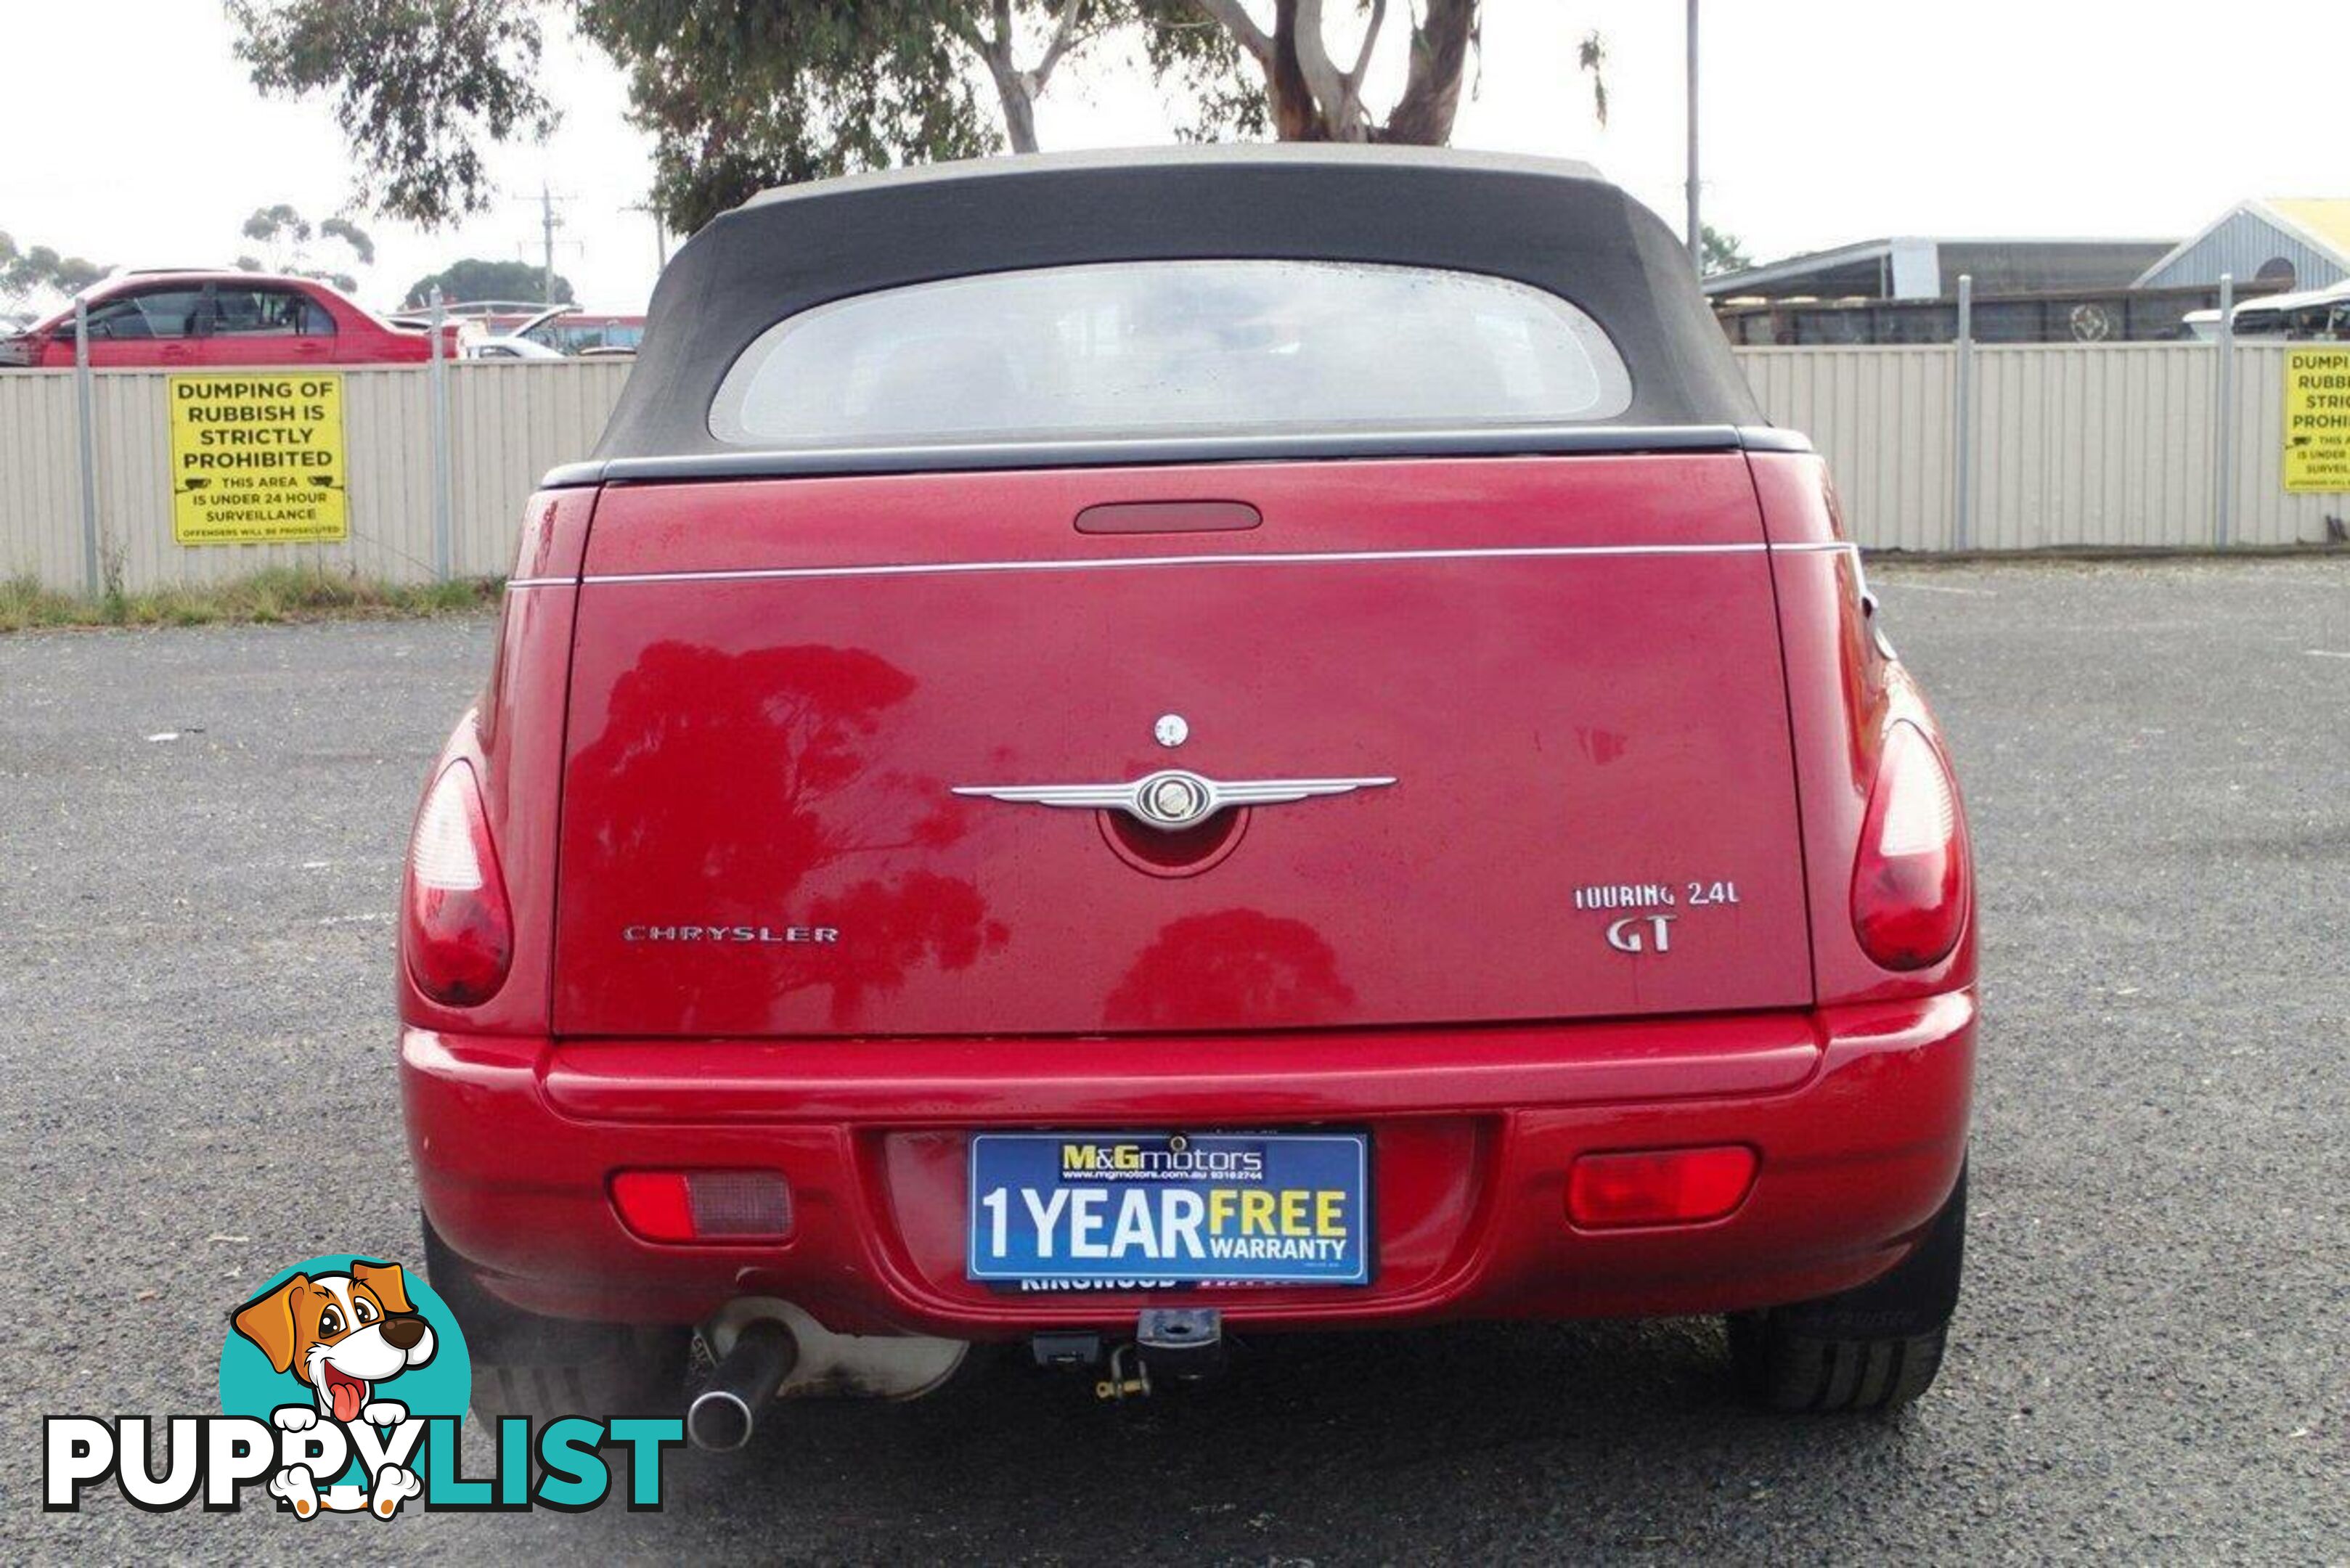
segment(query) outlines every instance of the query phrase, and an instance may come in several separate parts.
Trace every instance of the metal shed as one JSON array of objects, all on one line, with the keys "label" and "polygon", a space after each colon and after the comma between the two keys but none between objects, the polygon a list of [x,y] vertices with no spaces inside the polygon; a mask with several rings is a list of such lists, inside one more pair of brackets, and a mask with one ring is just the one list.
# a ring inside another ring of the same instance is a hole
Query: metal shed
[{"label": "metal shed", "polygon": [[2231,275],[2239,286],[2257,283],[2279,289],[2316,290],[2350,277],[2350,198],[2268,198],[2244,201],[2166,254],[2136,280],[2139,288],[2215,285],[2221,273]]}]

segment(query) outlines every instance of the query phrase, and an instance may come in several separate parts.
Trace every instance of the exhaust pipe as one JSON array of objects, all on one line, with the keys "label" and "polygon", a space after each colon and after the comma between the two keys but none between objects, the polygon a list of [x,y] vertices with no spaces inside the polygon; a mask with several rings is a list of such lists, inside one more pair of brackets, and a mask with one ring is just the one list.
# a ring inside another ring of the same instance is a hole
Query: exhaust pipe
[{"label": "exhaust pipe", "polygon": [[757,1412],[770,1402],[798,1360],[798,1346],[786,1324],[769,1317],[747,1323],[715,1369],[710,1385],[692,1400],[685,1421],[686,1435],[693,1446],[705,1451],[726,1452],[743,1449],[754,1432]]}]

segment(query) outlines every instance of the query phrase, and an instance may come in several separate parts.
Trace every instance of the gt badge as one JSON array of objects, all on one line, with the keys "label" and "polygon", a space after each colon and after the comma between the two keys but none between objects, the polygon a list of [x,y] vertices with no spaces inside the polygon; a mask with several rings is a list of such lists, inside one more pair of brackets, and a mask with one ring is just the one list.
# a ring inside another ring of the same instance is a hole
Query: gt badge
[{"label": "gt badge", "polygon": [[1606,937],[1609,946],[1618,951],[1635,954],[1648,952],[1663,954],[1670,950],[1669,929],[1676,916],[1660,914],[1622,918],[1606,927]]}]

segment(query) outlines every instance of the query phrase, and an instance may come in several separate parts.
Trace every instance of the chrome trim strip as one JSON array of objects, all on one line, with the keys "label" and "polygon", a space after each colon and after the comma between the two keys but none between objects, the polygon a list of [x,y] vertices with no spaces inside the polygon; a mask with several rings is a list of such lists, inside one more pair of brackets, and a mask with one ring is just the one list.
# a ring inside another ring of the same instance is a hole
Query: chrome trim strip
[{"label": "chrome trim strip", "polygon": [[910,576],[914,575],[1142,568],[1155,566],[1357,564],[1361,563],[1761,552],[1764,545],[1742,544],[1717,545],[1678,545],[1516,547],[1309,553],[1210,554],[1174,556],[895,564],[845,566],[733,569],[695,572],[592,575],[583,580],[593,583],[619,584],[673,580],[720,581]]},{"label": "chrome trim strip", "polygon": [[1741,426],[1738,431],[1741,445],[1745,451],[1773,452],[1809,454],[1815,450],[1811,439],[1804,432],[1771,426]]},{"label": "chrome trim strip", "polygon": [[590,574],[580,577],[511,578],[504,584],[509,589],[582,585],[626,585],[667,582],[722,582],[1079,570],[1185,566],[1305,565],[1428,561],[1773,554],[1852,553],[1858,561],[1861,547],[1850,541],[1812,541],[1780,544],[1747,543],[1553,546],[1516,546],[1374,551],[1229,554],[1085,558],[1051,557],[1029,560],[877,564],[838,566],[748,568],[671,572]]}]

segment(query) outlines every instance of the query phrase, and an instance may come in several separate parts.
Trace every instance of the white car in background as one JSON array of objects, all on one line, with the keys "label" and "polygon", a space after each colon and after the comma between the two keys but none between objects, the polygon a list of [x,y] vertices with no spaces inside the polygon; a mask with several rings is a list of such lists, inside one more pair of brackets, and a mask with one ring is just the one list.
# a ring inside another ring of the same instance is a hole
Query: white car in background
[{"label": "white car in background", "polygon": [[466,342],[463,350],[463,357],[477,359],[533,360],[558,360],[567,358],[561,351],[538,341],[510,334],[496,334],[473,337]]},{"label": "white car in background", "polygon": [[549,306],[501,331],[474,338],[466,348],[467,357],[485,358],[546,358],[633,356],[643,333],[643,317],[636,313],[591,311],[571,305]]},{"label": "white car in background", "polygon": [[[2233,305],[2230,315],[2234,337],[2281,337],[2301,340],[2350,340],[2350,281],[2318,290],[2256,296]],[[2188,312],[2181,320],[2189,335],[2199,341],[2216,340],[2220,315],[2215,307]]]}]

